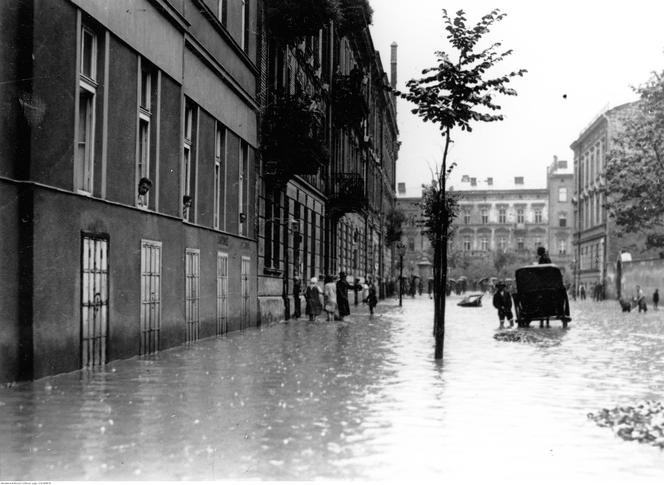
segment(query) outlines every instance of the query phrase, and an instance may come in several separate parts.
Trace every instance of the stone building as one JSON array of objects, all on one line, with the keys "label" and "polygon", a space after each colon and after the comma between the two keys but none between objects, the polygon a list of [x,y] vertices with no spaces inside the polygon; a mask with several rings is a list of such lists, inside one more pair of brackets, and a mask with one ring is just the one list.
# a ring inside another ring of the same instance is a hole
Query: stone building
[{"label": "stone building", "polygon": [[494,188],[493,181],[489,177],[485,187],[480,188],[474,178],[468,177],[466,182],[462,182],[462,186],[449,191],[458,197],[459,205],[459,214],[455,224],[455,233],[451,245],[451,253],[460,252],[475,259],[490,260],[493,254],[504,252],[511,252],[526,257],[531,256],[534,261],[536,248],[545,245],[549,239],[549,194],[546,188],[523,188],[523,177],[514,177],[513,187]]},{"label": "stone building", "polygon": [[654,256],[653,252],[644,251],[643,238],[637,234],[619,235],[614,222],[608,215],[604,203],[606,198],[604,173],[607,156],[621,132],[624,120],[632,115],[637,103],[627,103],[603,112],[592,120],[571,145],[574,155],[574,195],[573,200],[575,213],[574,240],[575,266],[575,287],[584,286],[587,293],[600,284],[606,298],[616,298],[620,292],[620,278],[616,276],[616,270],[621,251],[638,252],[640,256]]},{"label": "stone building", "polygon": [[[371,275],[376,279],[383,295],[391,260],[391,248],[386,244],[384,231],[386,214],[394,207],[395,191],[394,178],[398,149],[395,99],[389,88],[396,82],[396,44],[392,48],[392,79],[388,80],[379,53],[375,50],[368,26],[370,14],[359,2],[351,7],[355,22],[330,18],[313,30],[305,7],[282,12],[286,5],[268,1],[262,52],[266,67],[261,92],[265,93],[261,139],[264,170],[260,180],[259,199],[259,303],[262,321],[269,321],[292,317],[296,310],[298,282],[303,290],[311,277],[317,277],[321,285],[325,276],[345,271],[350,282]],[[294,26],[305,34],[291,37]],[[280,22],[288,19],[289,30],[285,31]]]},{"label": "stone building", "polygon": [[573,235],[574,207],[572,201],[574,190],[574,176],[573,169],[566,160],[559,160],[554,156],[553,162],[547,169],[547,188],[549,199],[548,208],[549,234],[547,248],[552,262],[565,269],[573,278],[574,264]]},{"label": "stone building", "polygon": [[[531,264],[537,260],[536,249],[540,246],[546,247],[553,262],[562,268],[567,282],[572,283],[573,257],[572,247],[573,231],[573,216],[572,195],[574,187],[573,172],[566,161],[554,157],[552,164],[547,167],[547,182],[544,188],[526,187],[523,177],[514,177],[511,184],[488,177],[481,179],[467,175],[462,177],[460,185],[448,189],[457,198],[459,207],[458,216],[452,228],[453,235],[448,252],[449,269],[460,263],[464,265],[475,264],[485,277],[497,276],[495,261],[501,254],[511,256],[504,259],[523,264]],[[407,247],[404,259],[404,275],[430,276],[433,251],[424,230],[419,197],[398,197],[397,206],[405,215],[402,241]]]},{"label": "stone building", "polygon": [[159,350],[257,324],[257,283],[256,184],[258,172],[257,27],[258,1],[194,0],[16,0],[0,3],[0,64],[4,83],[0,92],[3,114],[0,126],[0,215],[4,230],[0,246],[0,381],[36,378]]}]

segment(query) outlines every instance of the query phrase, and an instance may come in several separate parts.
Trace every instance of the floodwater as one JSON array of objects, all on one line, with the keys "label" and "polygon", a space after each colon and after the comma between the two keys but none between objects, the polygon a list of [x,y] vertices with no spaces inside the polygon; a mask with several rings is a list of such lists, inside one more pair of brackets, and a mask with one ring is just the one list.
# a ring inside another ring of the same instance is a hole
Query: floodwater
[{"label": "floodwater", "polygon": [[498,320],[487,295],[482,308],[456,307],[457,297],[449,298],[444,363],[433,361],[432,302],[425,296],[406,300],[401,310],[392,301],[378,307],[379,315],[371,319],[361,305],[346,322],[293,322],[240,332],[159,353],[154,357],[112,362],[102,371],[71,373],[0,389],[0,480],[264,480],[442,480],[448,478],[472,481],[623,482],[664,483],[664,454],[659,448],[619,439],[610,429],[595,426],[586,413],[644,399],[663,399],[664,380],[664,312],[620,314],[617,302],[572,302],[572,322],[565,332],[556,321],[546,335],[560,343],[547,346],[493,340]]}]

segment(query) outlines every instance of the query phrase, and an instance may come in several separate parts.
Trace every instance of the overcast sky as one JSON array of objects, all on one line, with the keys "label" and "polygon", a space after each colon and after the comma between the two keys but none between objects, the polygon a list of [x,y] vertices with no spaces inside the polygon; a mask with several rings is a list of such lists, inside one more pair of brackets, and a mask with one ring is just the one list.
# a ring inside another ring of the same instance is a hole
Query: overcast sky
[{"label": "overcast sky", "polygon": [[[516,78],[511,84],[519,93],[518,97],[499,98],[505,121],[476,124],[471,134],[453,134],[454,143],[449,160],[458,163],[450,183],[456,186],[463,173],[482,179],[492,175],[498,184],[519,175],[524,176],[527,187],[544,187],[546,170],[554,155],[572,162],[573,156],[569,147],[585,126],[608,106],[612,107],[637,98],[631,88],[646,81],[653,71],[664,71],[664,0],[597,1],[590,0],[527,1],[523,0],[410,0],[371,0],[374,11],[372,31],[375,48],[380,51],[385,71],[390,72],[390,45],[394,40],[398,45],[398,88],[405,89],[406,80],[419,77],[422,69],[435,65],[434,51],[447,49],[441,9],[446,8],[450,14],[463,8],[473,23],[494,8],[500,8],[508,16],[495,25],[486,38],[492,42],[498,41],[515,52],[494,72],[500,74],[523,67],[529,71],[523,78]],[[409,197],[420,195],[421,184],[431,180],[430,171],[441,159],[443,143],[437,127],[410,114],[411,104],[398,100],[398,122],[402,144],[397,165],[397,182],[406,182]]]}]

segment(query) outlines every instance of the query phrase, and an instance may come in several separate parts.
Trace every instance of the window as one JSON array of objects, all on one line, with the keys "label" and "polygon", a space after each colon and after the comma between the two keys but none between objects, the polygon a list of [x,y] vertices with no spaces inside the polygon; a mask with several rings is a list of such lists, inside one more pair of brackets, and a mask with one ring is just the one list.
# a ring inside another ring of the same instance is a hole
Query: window
[{"label": "window", "polygon": [[525,247],[524,242],[524,238],[520,237],[518,238],[517,239],[517,249],[520,250],[524,250]]},{"label": "window", "polygon": [[213,209],[214,229],[220,229],[221,223],[220,217],[222,202],[222,179],[223,161],[225,158],[225,145],[226,129],[218,122],[216,123],[215,138],[215,150],[214,173],[214,205]]},{"label": "window", "polygon": [[534,212],[534,222],[538,224],[542,223],[542,210],[540,209],[535,209]]},{"label": "window", "polygon": [[144,179],[150,179],[150,130],[152,114],[151,108],[152,102],[152,95],[153,75],[146,62],[139,58],[138,108],[137,106],[138,118],[137,155],[136,168],[136,182],[139,189],[137,192],[137,206],[143,208],[147,208],[149,203],[149,191],[141,190],[141,181]]},{"label": "window", "polygon": [[567,254],[567,247],[566,240],[564,239],[559,239],[558,242],[558,254],[562,256]]},{"label": "window", "polygon": [[463,243],[463,250],[466,251],[470,251],[471,249],[471,241],[469,237],[465,237]]},{"label": "window", "polygon": [[558,192],[558,201],[561,202],[567,202],[567,188],[565,187],[559,187]]},{"label": "window", "polygon": [[524,209],[520,208],[521,209],[517,209],[517,222],[518,224],[522,224],[525,222]]},{"label": "window", "polygon": [[559,216],[559,227],[566,227],[567,225],[567,219],[566,214],[562,213]]},{"label": "window", "polygon": [[484,236],[480,239],[480,249],[483,251],[488,251],[489,247],[488,238]]},{"label": "window", "polygon": [[507,238],[504,236],[500,236],[498,239],[498,247],[501,252],[504,252],[507,248]]},{"label": "window", "polygon": [[228,19],[228,0],[219,0],[218,9],[218,17],[220,21],[224,27],[227,27]]},{"label": "window", "polygon": [[489,177],[486,179],[487,185],[492,186],[493,184],[493,178],[491,177]]},{"label": "window", "polygon": [[97,41],[96,35],[87,27],[83,26],[81,34],[81,57],[80,74],[89,80],[94,81],[96,80]]},{"label": "window", "polygon": [[248,217],[248,182],[249,148],[247,143],[241,141],[240,150],[240,163],[239,196],[239,220],[240,222],[239,233],[246,236],[248,225],[246,222]]},{"label": "window", "polygon": [[502,208],[500,209],[499,210],[499,223],[504,224],[506,223],[506,209]]},{"label": "window", "polygon": [[414,251],[415,247],[415,243],[414,238],[410,237],[408,239],[408,250],[413,251]]},{"label": "window", "polygon": [[96,115],[95,110],[96,91],[98,86],[97,81],[97,35],[84,25],[81,29],[78,98],[78,110],[74,175],[74,190],[91,195],[93,188],[94,142],[95,120]]},{"label": "window", "polygon": [[466,209],[465,208],[463,215],[464,224],[468,225],[469,223],[470,225],[470,211]]},{"label": "window", "polygon": [[475,177],[471,177],[470,180],[471,187],[472,186],[477,186],[477,179]]},{"label": "window", "polygon": [[241,46],[244,51],[248,53],[249,45],[250,23],[250,16],[249,0],[242,0],[242,9],[241,13],[242,17],[242,35]]},{"label": "window", "polygon": [[484,224],[488,224],[488,209],[481,209],[481,223]]},{"label": "window", "polygon": [[514,180],[515,185],[523,185],[524,183],[524,177],[520,176],[519,177],[515,177]]},{"label": "window", "polygon": [[184,131],[183,150],[182,193],[183,197],[182,202],[183,206],[183,210],[182,214],[185,221],[193,221],[194,217],[193,200],[193,163],[194,159],[192,153],[194,142],[193,138],[195,134],[195,106],[187,101],[185,108]]}]

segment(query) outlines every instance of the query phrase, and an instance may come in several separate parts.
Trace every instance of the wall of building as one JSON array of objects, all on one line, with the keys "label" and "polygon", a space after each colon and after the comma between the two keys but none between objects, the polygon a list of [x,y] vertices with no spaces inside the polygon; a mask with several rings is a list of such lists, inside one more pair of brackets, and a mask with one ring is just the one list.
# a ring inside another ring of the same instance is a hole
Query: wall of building
[{"label": "wall of building", "polygon": [[[633,298],[636,294],[636,285],[640,286],[649,305],[652,305],[652,295],[656,289],[660,289],[660,298],[664,287],[664,258],[637,260],[621,263],[621,267],[622,276],[620,281],[621,293],[622,297],[628,299]],[[614,263],[611,274],[615,274],[616,268]],[[615,298],[613,291],[609,298]]]},{"label": "wall of building", "polygon": [[[141,240],[162,242],[160,349],[185,342],[185,248],[200,250],[199,339],[217,335],[217,251],[229,254],[227,332],[260,324],[257,301],[257,254],[255,238],[255,197],[257,130],[255,95],[255,0],[250,0],[249,44],[244,52],[233,38],[239,36],[237,12],[232,13],[227,32],[210,12],[216,6],[199,0],[166,2],[143,0],[54,0],[46,2],[24,0],[0,3],[0,67],[3,79],[28,79],[0,90],[3,114],[0,118],[0,219],[4,229],[0,250],[0,377],[2,381],[34,378],[80,368],[82,329],[82,233],[107,236],[109,247],[109,328],[106,361],[139,354],[141,302]],[[81,194],[75,192],[75,153],[78,149],[81,40],[81,25],[95,33],[96,76],[85,81],[95,90],[91,193]],[[149,177],[153,183],[147,209],[137,208],[138,99],[140,65],[152,71]],[[182,221],[183,106],[186,96],[198,104],[193,165],[195,212],[190,223]],[[215,126],[222,123],[227,130],[227,149],[223,161],[220,230],[214,230],[214,198]],[[239,203],[241,147],[246,147],[247,158],[244,179],[244,207]],[[243,257],[249,258],[248,274],[242,275]],[[241,209],[247,220],[240,224]]]},{"label": "wall of building", "polygon": [[[184,280],[184,254],[186,248],[200,249],[200,298],[199,303],[200,339],[216,335],[216,267],[217,249],[229,253],[228,331],[242,329],[241,256],[251,257],[255,269],[256,249],[253,241],[182,223],[179,219],[163,217],[144,211],[51,190],[37,190],[35,194],[35,212],[40,214],[34,225],[35,242],[34,249],[34,378],[79,368],[81,359],[81,232],[109,235],[109,325],[108,360],[131,357],[139,353],[141,294],[141,241],[145,239],[162,242],[161,289],[161,329],[160,348],[164,349],[185,343]],[[250,325],[258,324],[255,302],[250,309]],[[250,280],[250,294],[256,295],[255,273]]]},{"label": "wall of building", "polygon": [[21,249],[21,244],[19,221],[19,187],[15,184],[0,179],[0,223],[2,227],[2,236],[0,240],[0,362],[0,382],[12,381],[19,372],[19,346],[23,344],[21,340],[19,312],[20,307],[19,294],[20,285],[19,270],[21,258],[26,256]]}]

